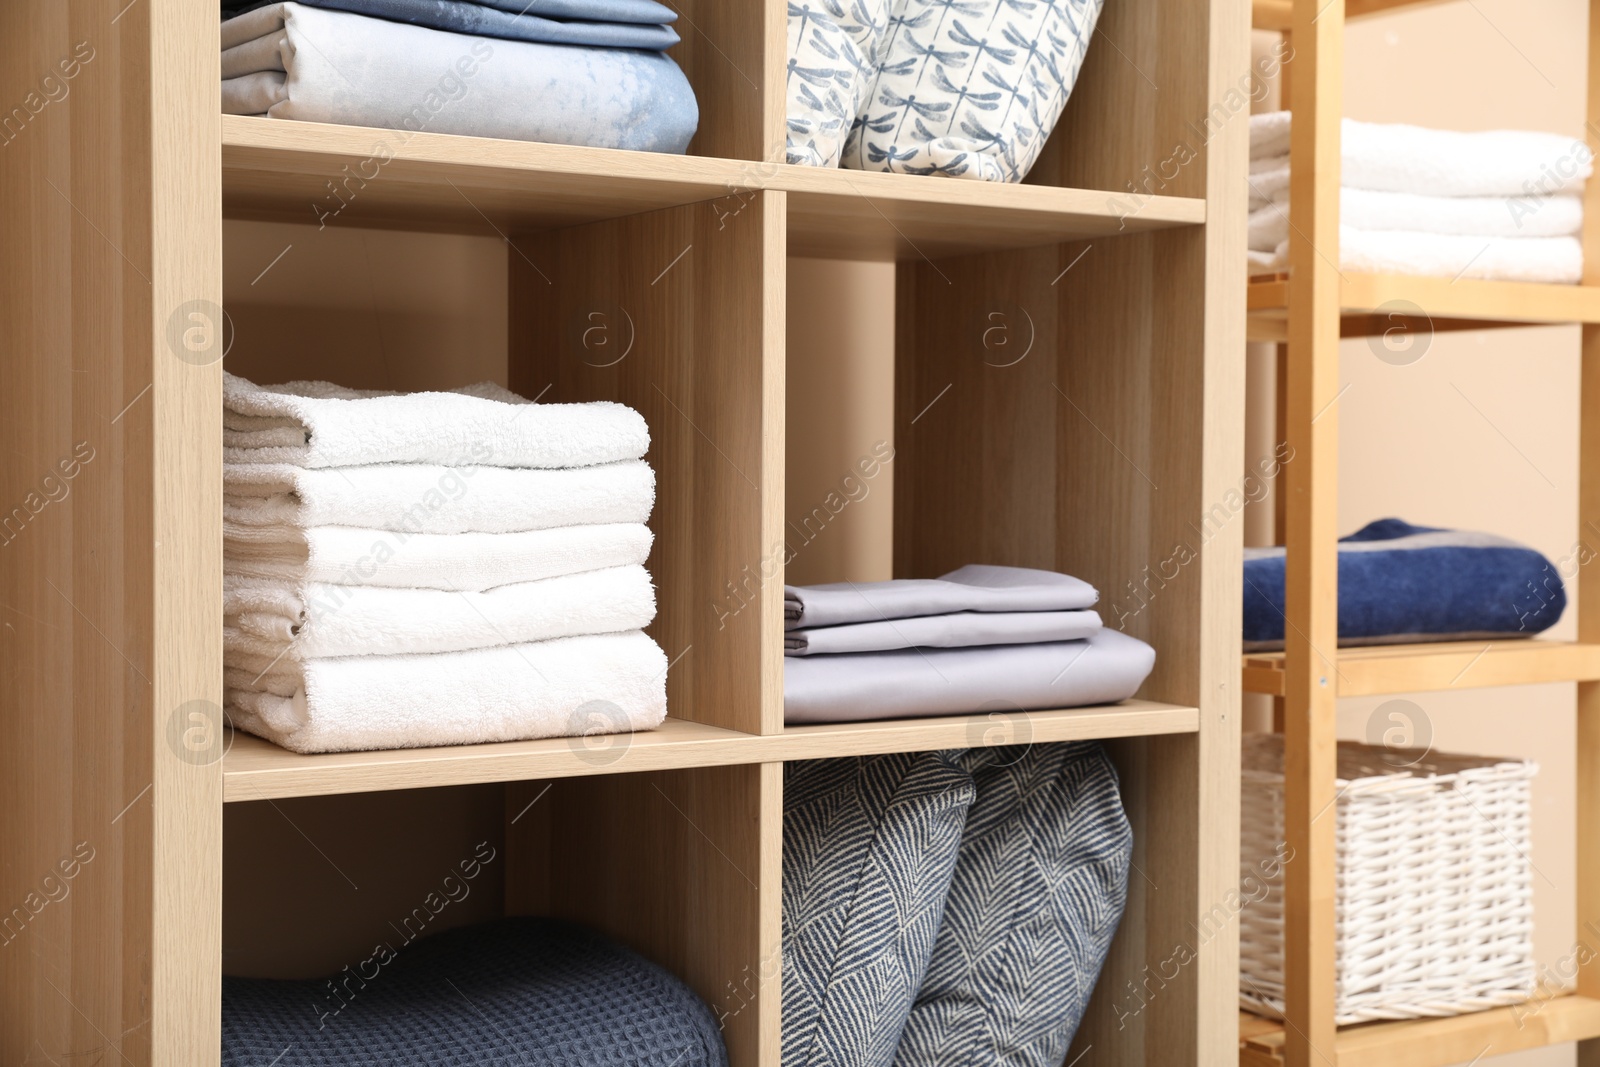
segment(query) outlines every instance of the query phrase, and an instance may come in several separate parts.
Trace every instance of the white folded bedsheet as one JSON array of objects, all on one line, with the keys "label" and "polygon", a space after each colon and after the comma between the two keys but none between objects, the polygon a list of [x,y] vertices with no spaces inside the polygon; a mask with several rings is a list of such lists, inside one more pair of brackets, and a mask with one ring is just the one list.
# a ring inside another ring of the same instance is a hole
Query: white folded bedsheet
[{"label": "white folded bedsheet", "polygon": [[[1340,227],[1340,269],[1359,272],[1575,285],[1583,276],[1583,251],[1577,237],[1501,238],[1401,231],[1369,231]],[[1270,256],[1256,251],[1249,252],[1252,273],[1263,273],[1287,269],[1288,245],[1285,241]]]},{"label": "white folded bedsheet", "polygon": [[486,381],[451,392],[392,393],[354,390],[324,382],[294,382],[264,387],[224,373],[224,463],[287,463],[312,469],[396,463],[545,468],[582,467],[642,458],[649,448],[649,429],[640,413],[618,403],[535,404]]},{"label": "white folded bedsheet", "polygon": [[313,753],[458,745],[653,729],[665,719],[667,657],[649,636],[636,632],[583,636],[432,655],[372,655],[307,659],[237,656],[224,671],[227,713],[234,726],[296,752]]},{"label": "white folded bedsheet", "polygon": [[224,576],[224,663],[237,653],[298,658],[450,652],[500,645],[642,629],[655,618],[656,604],[650,574],[638,564],[493,587],[483,591],[450,591],[294,583]]},{"label": "white folded bedsheet", "polygon": [[288,582],[412,589],[475,591],[605,568],[645,563],[650,552],[654,535],[641,523],[578,526],[510,533],[417,534],[351,527],[242,526],[224,520],[224,573],[231,576]]},{"label": "white folded bedsheet", "polygon": [[[1447,131],[1400,124],[1377,124],[1344,119],[1341,125],[1341,183],[1344,187],[1435,196],[1516,197],[1579,191],[1592,172],[1592,154],[1582,140],[1549,133],[1514,130],[1471,132]],[[1289,186],[1288,132],[1291,112],[1251,116],[1252,144],[1249,178],[1257,196],[1272,196]]]},{"label": "white folded bedsheet", "polygon": [[224,520],[246,526],[349,526],[420,533],[504,533],[582,525],[645,522],[653,510],[656,476],[647,461],[627,460],[579,468],[537,469],[397,463],[315,469],[286,464],[233,463],[223,466]]}]

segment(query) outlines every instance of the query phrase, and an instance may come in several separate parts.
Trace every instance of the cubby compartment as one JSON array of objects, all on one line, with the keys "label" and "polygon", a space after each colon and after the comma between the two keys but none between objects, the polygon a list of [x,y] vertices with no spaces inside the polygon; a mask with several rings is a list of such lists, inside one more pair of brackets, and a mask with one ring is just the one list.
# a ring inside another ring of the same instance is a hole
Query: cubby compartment
[{"label": "cubby compartment", "polygon": [[[787,558],[796,584],[934,577],[973,562],[1064,571],[1096,585],[1103,622],[1155,647],[1156,669],[1134,700],[1097,708],[979,711],[965,716],[787,727],[792,752],[809,756],[1102,739],[1117,766],[1136,845],[1126,912],[1071,1053],[1110,1063],[1204,1063],[1195,1034],[1229,1026],[1227,998],[1210,995],[1233,980],[1231,873],[1215,861],[1231,851],[1232,805],[1201,784],[1236,765],[1237,717],[1218,703],[1218,693],[1238,691],[1222,667],[1233,633],[1224,623],[1243,498],[1232,491],[1205,396],[1237,386],[1207,343],[1205,227],[1175,227],[1159,231],[931,258],[910,255],[888,264],[805,258],[789,261]],[[855,465],[885,440],[893,457],[869,480]]]},{"label": "cubby compartment", "polygon": [[371,959],[396,960],[423,938],[505,916],[526,915],[564,919],[597,930],[678,976],[707,1004],[723,1032],[732,1067],[764,1063],[760,1049],[775,1033],[776,928],[763,917],[778,885],[777,857],[761,847],[763,811],[779,803],[781,767],[757,764],[557,781],[535,781],[237,803],[227,807],[224,823],[223,969],[245,977],[330,979],[325,997],[304,1007],[330,1024],[384,975]]}]

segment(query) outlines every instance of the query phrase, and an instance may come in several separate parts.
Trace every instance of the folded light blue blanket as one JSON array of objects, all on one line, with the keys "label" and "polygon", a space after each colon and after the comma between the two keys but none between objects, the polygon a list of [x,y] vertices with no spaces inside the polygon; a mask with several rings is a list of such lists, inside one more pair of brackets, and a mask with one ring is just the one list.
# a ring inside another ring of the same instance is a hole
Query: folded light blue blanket
[{"label": "folded light blue blanket", "polygon": [[[1340,645],[1525,637],[1546,630],[1559,619],[1567,603],[1563,582],[1556,568],[1539,552],[1495,535],[1415,526],[1393,518],[1374,522],[1340,541],[1338,564],[1338,632]],[[1285,560],[1283,547],[1245,549],[1243,598],[1245,651],[1281,649],[1284,639]]]},{"label": "folded light blue blanket", "polygon": [[221,86],[222,112],[411,131],[513,139],[631,150],[682,153],[699,123],[697,102],[685,75],[662,51],[580,47],[476,37],[294,3],[274,3],[222,23],[224,79]]},{"label": "folded light blue blanket", "polygon": [[[596,22],[613,22],[655,24],[669,24],[677,20],[677,12],[656,0],[462,0],[516,14],[533,14],[545,19],[572,19]],[[221,0],[224,18],[273,3],[278,0]]]},{"label": "folded light blue blanket", "polygon": [[[649,23],[550,18],[537,0],[530,0],[519,8],[505,10],[469,0],[297,0],[307,6],[349,12],[444,31],[484,37],[581,46],[663,50],[679,42],[679,35],[666,24],[676,19],[676,14],[663,7],[666,17]],[[225,19],[275,1],[247,4],[223,13]]]}]

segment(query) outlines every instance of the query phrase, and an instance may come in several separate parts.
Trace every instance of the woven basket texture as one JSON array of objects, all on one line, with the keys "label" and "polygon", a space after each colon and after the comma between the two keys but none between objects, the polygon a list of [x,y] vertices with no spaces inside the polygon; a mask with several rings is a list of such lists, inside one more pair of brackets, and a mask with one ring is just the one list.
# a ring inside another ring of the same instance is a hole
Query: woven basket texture
[{"label": "woven basket texture", "polygon": [[[1327,816],[1336,818],[1336,1020],[1338,1024],[1454,1015],[1522,1002],[1534,992],[1535,966],[1532,949],[1532,866],[1530,860],[1530,791],[1538,766],[1532,762],[1339,742],[1337,760],[1337,798]],[[1273,1018],[1283,1018],[1283,871],[1297,859],[1285,851],[1282,735],[1246,736],[1242,759],[1240,1000],[1244,1009]],[[1264,862],[1281,855],[1285,863]]]}]

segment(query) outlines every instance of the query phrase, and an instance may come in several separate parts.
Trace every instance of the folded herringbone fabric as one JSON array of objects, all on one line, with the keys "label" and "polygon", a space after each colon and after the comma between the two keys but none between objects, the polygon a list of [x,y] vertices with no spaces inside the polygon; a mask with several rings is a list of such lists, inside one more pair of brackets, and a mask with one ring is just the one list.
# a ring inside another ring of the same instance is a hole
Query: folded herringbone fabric
[{"label": "folded herringbone fabric", "polygon": [[964,1067],[999,1064],[1011,1067],[1060,1067],[1089,1000],[1123,910],[1132,845],[1114,768],[1099,743],[1078,742],[1038,746],[978,749],[961,752],[956,759],[973,774],[977,792],[968,816],[936,946],[894,1059],[895,1067]]},{"label": "folded herringbone fabric", "polygon": [[588,929],[549,919],[512,918],[445,933],[407,945],[398,937],[356,968],[347,968],[337,981],[279,981],[224,977],[221,1062],[224,1067],[408,1067],[426,1065],[482,1067],[522,1064],[557,1067],[726,1067],[727,1057],[717,1022],[708,1007],[678,977]]},{"label": "folded herringbone fabric", "polygon": [[785,766],[783,873],[783,1067],[889,1067],[932,951],[973,788],[970,776],[942,752],[795,762]]}]

